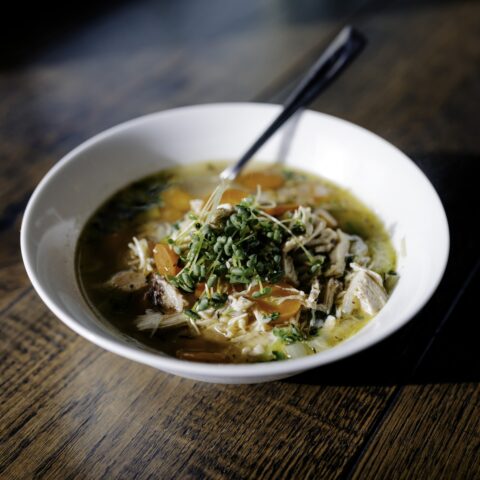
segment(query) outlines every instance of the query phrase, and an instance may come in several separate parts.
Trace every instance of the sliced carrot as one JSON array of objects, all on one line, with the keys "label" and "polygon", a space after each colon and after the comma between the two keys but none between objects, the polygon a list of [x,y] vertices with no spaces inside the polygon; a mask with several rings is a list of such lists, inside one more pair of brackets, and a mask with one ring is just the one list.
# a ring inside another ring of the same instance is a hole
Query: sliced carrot
[{"label": "sliced carrot", "polygon": [[190,200],[193,198],[186,192],[178,187],[174,186],[169,188],[162,193],[162,198],[166,206],[180,210],[183,212],[187,212],[190,208]]},{"label": "sliced carrot", "polygon": [[287,203],[285,204],[281,204],[274,207],[268,208],[264,208],[263,211],[268,214],[274,216],[278,216],[288,211],[293,211],[297,209],[298,209],[299,205],[297,204],[291,203]]},{"label": "sliced carrot", "polygon": [[246,192],[246,191],[238,189],[227,189],[223,194],[221,198],[220,203],[227,203],[235,205],[239,203],[244,199],[250,195],[250,193]]},{"label": "sliced carrot", "polygon": [[261,171],[255,171],[253,172],[246,173],[239,177],[238,182],[252,189],[256,189],[258,185],[264,189],[277,189],[284,184],[284,178],[281,174]]},{"label": "sliced carrot", "polygon": [[[264,284],[263,287],[271,289],[269,294],[268,294],[267,298],[272,296],[279,297],[288,296],[292,294],[292,286],[285,282],[282,281],[275,284]],[[249,295],[252,295],[260,290],[260,285],[256,284],[249,289]]]},{"label": "sliced carrot", "polygon": [[[285,300],[277,304],[275,301],[276,299],[292,295],[291,289],[292,287],[287,284],[279,284],[268,286],[272,290],[267,296],[255,299],[251,296],[251,300],[255,301],[260,309],[267,313],[279,312],[279,318],[273,323],[281,323],[287,321],[297,313],[301,307],[301,301],[294,299]],[[252,293],[259,290],[258,286],[252,290]]]},{"label": "sliced carrot", "polygon": [[177,254],[172,250],[170,246],[162,243],[157,243],[153,250],[155,264],[159,273],[165,276],[169,275],[169,276],[177,274],[179,270],[178,263],[179,258]]},{"label": "sliced carrot", "polygon": [[301,306],[301,302],[295,299],[291,299],[285,300],[277,305],[277,304],[270,302],[266,300],[259,299],[257,302],[259,309],[268,313],[278,312],[279,316],[277,320],[273,323],[279,323],[284,322],[296,315],[299,310]]},{"label": "sliced carrot", "polygon": [[199,298],[203,293],[205,290],[206,283],[198,283],[195,289],[195,290],[194,294],[195,298]]}]

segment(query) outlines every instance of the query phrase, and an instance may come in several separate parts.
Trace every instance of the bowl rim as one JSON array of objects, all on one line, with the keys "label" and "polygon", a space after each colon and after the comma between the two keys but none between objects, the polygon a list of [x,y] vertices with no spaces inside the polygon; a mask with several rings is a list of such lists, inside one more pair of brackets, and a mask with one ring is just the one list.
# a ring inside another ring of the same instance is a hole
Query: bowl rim
[{"label": "bowl rim", "polygon": [[29,200],[23,216],[20,233],[20,244],[22,257],[27,274],[35,290],[47,307],[65,324],[79,335],[108,351],[138,362],[169,372],[209,378],[229,376],[233,379],[244,377],[248,378],[285,376],[317,367],[345,358],[368,348],[383,340],[401,328],[421,310],[433,295],[444,275],[449,256],[450,238],[447,216],[439,196],[429,179],[411,159],[395,146],[381,137],[365,128],[335,116],[311,110],[305,110],[307,114],[326,118],[331,121],[342,123],[365,134],[395,150],[423,179],[438,207],[439,221],[443,228],[444,251],[441,259],[437,259],[441,264],[437,277],[429,284],[423,297],[408,314],[398,314],[396,321],[381,331],[373,331],[371,335],[362,338],[362,342],[352,343],[347,340],[339,344],[342,348],[334,347],[312,355],[285,361],[235,364],[222,364],[188,361],[138,349],[119,340],[99,334],[82,325],[59,306],[50,296],[36,272],[33,252],[29,248],[27,240],[31,224],[34,220],[33,213],[37,200],[57,174],[68,164],[74,161],[80,153],[99,142],[111,136],[173,112],[217,108],[259,108],[279,111],[282,105],[254,102],[218,102],[183,106],[151,113],[128,120],[102,131],[86,140],[70,151],[48,170],[35,189]]}]

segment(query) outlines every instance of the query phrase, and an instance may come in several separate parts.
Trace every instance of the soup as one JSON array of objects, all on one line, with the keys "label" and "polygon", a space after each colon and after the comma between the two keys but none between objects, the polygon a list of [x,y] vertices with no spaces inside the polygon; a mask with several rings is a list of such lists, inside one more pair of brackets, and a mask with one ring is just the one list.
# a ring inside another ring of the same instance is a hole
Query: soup
[{"label": "soup", "polygon": [[218,185],[218,175],[225,163],[209,162],[192,166],[169,169],[131,184],[114,195],[89,219],[80,237],[77,249],[77,274],[85,297],[102,321],[149,348],[186,360],[221,363],[235,363],[283,360],[313,354],[332,347],[361,329],[385,304],[397,278],[395,250],[380,220],[364,205],[347,191],[322,178],[294,169],[255,164],[233,183]]}]

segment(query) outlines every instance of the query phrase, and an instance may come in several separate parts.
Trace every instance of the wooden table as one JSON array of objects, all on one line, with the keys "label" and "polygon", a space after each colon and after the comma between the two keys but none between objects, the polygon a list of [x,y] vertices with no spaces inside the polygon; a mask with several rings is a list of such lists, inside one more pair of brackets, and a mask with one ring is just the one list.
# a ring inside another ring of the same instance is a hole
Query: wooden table
[{"label": "wooden table", "polygon": [[[0,356],[0,475],[1,479],[31,478],[224,478],[228,479],[257,478],[480,478],[479,296],[478,183],[480,155],[480,3],[471,1],[291,1],[273,0],[142,2],[111,2],[100,11],[93,5],[79,17],[70,10],[66,29],[40,10],[32,21],[30,35],[9,36],[0,67]],[[320,98],[313,108],[356,122],[382,136],[407,153],[431,179],[445,204],[451,228],[451,255],[445,278],[427,307],[402,330],[375,347],[350,359],[284,381],[250,386],[209,385],[171,376],[103,351],[70,331],[49,312],[34,292],[24,272],[19,251],[19,227],[25,204],[39,180],[61,156],[96,132],[136,116],[184,104],[224,101],[281,101],[291,85],[345,21],[355,24],[370,39],[368,48],[344,76]]]}]

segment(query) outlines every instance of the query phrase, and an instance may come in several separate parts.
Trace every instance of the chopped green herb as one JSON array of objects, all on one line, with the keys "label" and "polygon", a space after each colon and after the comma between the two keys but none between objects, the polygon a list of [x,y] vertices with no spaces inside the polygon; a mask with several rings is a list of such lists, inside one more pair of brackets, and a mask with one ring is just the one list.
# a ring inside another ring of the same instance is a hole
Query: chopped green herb
[{"label": "chopped green herb", "polygon": [[[230,283],[247,285],[255,281],[262,282],[274,283],[281,279],[284,273],[282,266],[282,244],[286,233],[280,226],[269,220],[260,216],[258,211],[252,205],[253,199],[246,199],[234,207],[233,211],[209,224],[205,223],[190,234],[190,240],[188,244],[181,244],[174,241],[173,249],[180,257],[185,259],[185,265],[181,272],[175,277],[174,285],[186,292],[192,292],[198,283],[206,281],[209,287],[213,286],[217,278],[222,277]],[[268,294],[270,290],[264,289],[257,293],[256,298]],[[196,223],[201,223],[199,218]],[[203,268],[199,269],[200,264]]]},{"label": "chopped green herb", "polygon": [[275,358],[275,360],[286,360],[288,358],[283,352],[279,351],[272,351],[272,353]]},{"label": "chopped green herb", "polygon": [[280,314],[279,312],[273,312],[271,313],[263,316],[263,321],[266,323],[277,320],[279,318]]},{"label": "chopped green herb", "polygon": [[274,335],[278,337],[286,344],[291,344],[305,339],[304,335],[298,330],[298,328],[293,325],[288,327],[282,328],[274,328],[273,331]]},{"label": "chopped green herb", "polygon": [[306,229],[304,225],[300,222],[296,222],[292,227],[291,225],[291,231],[296,235],[301,235],[305,233],[306,231]]},{"label": "chopped green herb", "polygon": [[215,292],[210,298],[204,295],[198,300],[194,307],[195,311],[198,312],[211,308],[217,309],[224,305],[228,298],[228,294],[224,293]]}]

